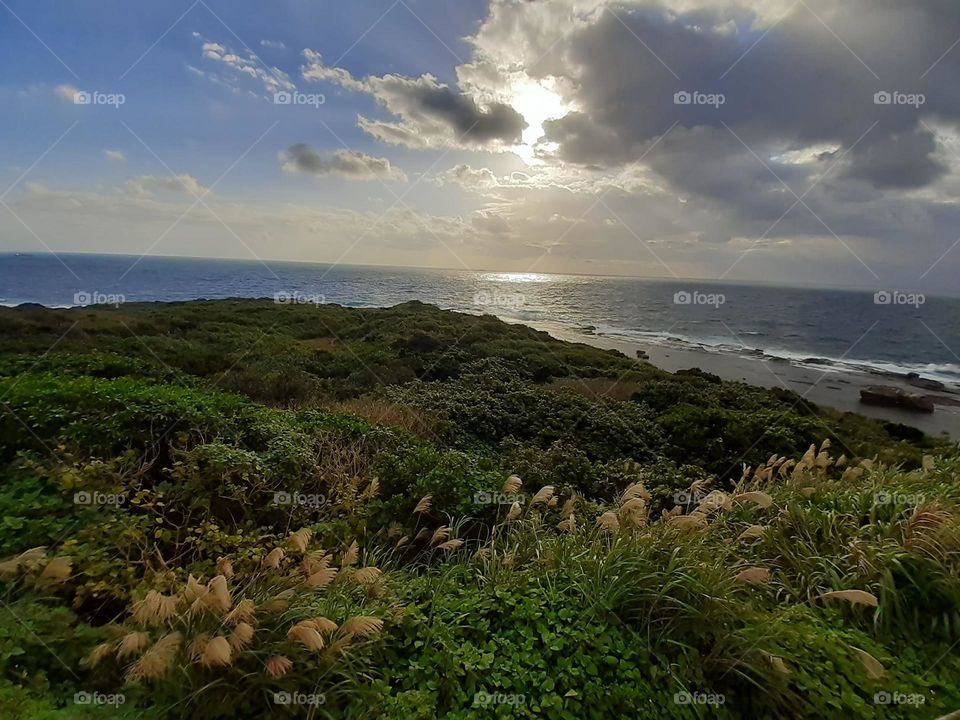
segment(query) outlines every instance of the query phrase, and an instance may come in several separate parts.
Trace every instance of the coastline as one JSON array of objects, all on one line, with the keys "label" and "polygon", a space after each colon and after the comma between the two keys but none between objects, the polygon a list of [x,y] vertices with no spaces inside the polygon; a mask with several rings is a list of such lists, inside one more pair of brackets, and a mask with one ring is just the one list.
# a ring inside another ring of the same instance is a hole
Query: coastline
[{"label": "coastline", "polygon": [[[603,335],[580,332],[558,324],[524,322],[536,329],[544,331],[557,339],[589,345],[603,349],[615,349],[634,359],[639,351],[646,354],[648,362],[668,372],[696,368],[728,380],[762,387],[789,389],[814,404],[914,427],[931,436],[960,440],[960,395],[957,388],[949,386],[942,391],[924,390],[913,385],[901,374],[859,371],[847,368],[773,357],[752,351],[709,350],[694,346],[681,346],[621,339]],[[934,399],[935,412],[928,414],[892,407],[873,406],[860,402],[860,390],[871,386],[879,386],[895,388],[911,393],[926,395]]]}]

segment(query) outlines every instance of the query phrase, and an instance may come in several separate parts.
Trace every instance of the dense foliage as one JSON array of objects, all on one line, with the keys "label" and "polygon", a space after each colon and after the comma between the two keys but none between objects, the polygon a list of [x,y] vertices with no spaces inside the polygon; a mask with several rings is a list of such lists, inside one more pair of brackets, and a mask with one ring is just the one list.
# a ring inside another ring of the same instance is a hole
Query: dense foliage
[{"label": "dense foliage", "polygon": [[0,717],[447,717],[935,717],[960,707],[960,461],[954,448],[895,426],[810,406],[795,395],[728,383],[698,371],[672,375],[612,352],[557,341],[535,330],[412,303],[385,310],[276,305],[263,301],[218,301],[63,310],[28,307],[0,311],[0,559]]}]

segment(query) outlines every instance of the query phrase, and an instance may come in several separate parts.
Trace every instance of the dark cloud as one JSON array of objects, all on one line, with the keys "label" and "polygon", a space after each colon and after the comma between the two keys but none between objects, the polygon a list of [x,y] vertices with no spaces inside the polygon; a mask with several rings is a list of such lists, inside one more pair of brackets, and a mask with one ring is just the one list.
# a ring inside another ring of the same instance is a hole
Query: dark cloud
[{"label": "dark cloud", "polygon": [[392,167],[388,159],[369,156],[360,152],[349,150],[340,150],[328,156],[322,155],[307,144],[299,143],[291,146],[279,155],[279,160],[283,169],[289,172],[300,172],[317,175],[335,174],[349,179],[364,180],[406,180],[405,175],[397,168]]},{"label": "dark cloud", "polygon": [[496,144],[509,145],[518,143],[527,124],[521,115],[508,104],[492,101],[482,108],[475,98],[439,82],[431,74],[413,78],[390,74],[356,79],[346,69],[326,67],[318,52],[304,50],[307,65],[302,68],[302,76],[308,80],[332,82],[352,91],[361,92],[372,96],[393,115],[398,118],[400,122],[383,122],[360,117],[359,126],[378,139],[386,142],[413,147],[425,147],[441,145],[481,145]]}]

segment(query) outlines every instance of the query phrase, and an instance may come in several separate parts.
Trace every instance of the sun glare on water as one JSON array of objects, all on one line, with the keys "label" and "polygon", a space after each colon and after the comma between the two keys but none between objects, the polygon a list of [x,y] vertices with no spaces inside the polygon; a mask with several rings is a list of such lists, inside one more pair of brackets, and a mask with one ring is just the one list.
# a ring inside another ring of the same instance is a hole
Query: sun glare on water
[{"label": "sun glare on water", "polygon": [[[542,164],[542,160],[536,158],[535,153],[538,142],[544,133],[544,123],[550,120],[561,118],[569,112],[570,108],[555,89],[552,81],[546,80],[537,81],[526,79],[519,82],[512,88],[509,102],[523,117],[529,126],[523,131],[521,143],[511,149],[529,165]],[[550,144],[540,143],[541,149],[550,149]]]}]

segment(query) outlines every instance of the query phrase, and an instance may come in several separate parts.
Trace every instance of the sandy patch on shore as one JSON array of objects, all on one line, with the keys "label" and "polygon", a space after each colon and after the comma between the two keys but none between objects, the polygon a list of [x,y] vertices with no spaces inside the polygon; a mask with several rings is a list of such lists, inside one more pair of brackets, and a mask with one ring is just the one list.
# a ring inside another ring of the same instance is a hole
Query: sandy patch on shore
[{"label": "sandy patch on shore", "polygon": [[[651,364],[671,372],[684,369],[697,368],[725,379],[768,388],[786,388],[815,404],[914,427],[930,435],[960,439],[960,395],[953,389],[942,392],[924,390],[911,385],[905,378],[892,375],[858,372],[822,365],[783,360],[766,356],[676,347],[621,340],[603,336],[582,334],[558,326],[533,325],[561,340],[583,343],[606,349],[615,349],[634,359],[638,350],[647,354]],[[860,389],[868,386],[883,386],[900,388],[908,392],[929,395],[938,401],[934,413],[926,414],[900,409],[868,405],[860,403]]]}]

